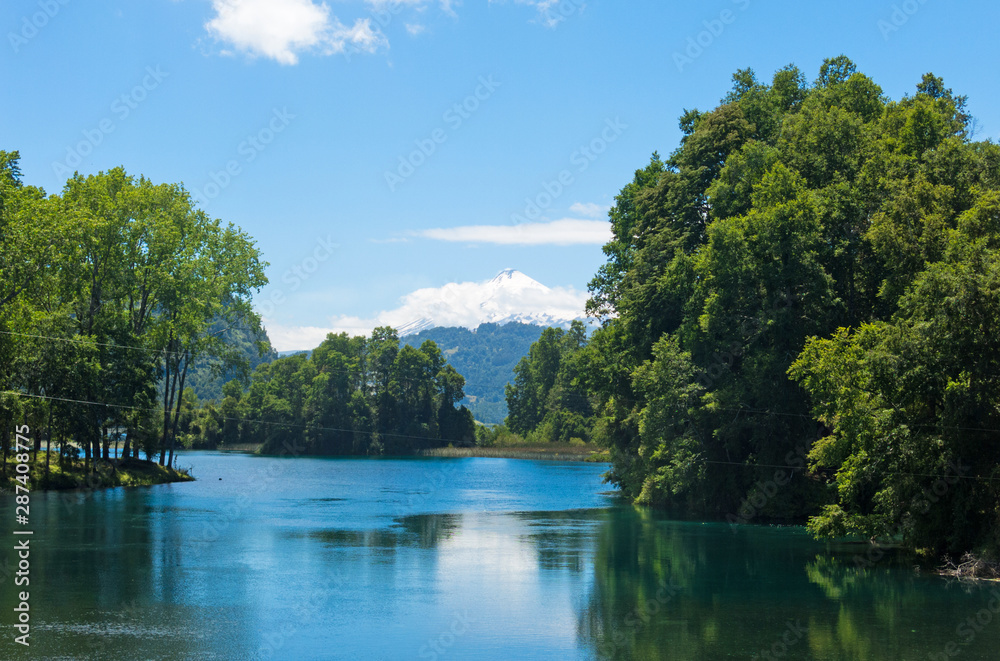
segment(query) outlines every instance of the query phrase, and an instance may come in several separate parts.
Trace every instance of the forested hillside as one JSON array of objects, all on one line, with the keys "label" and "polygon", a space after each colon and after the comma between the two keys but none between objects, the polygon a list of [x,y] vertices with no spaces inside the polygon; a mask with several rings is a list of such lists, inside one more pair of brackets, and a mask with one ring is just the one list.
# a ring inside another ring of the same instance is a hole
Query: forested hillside
[{"label": "forested hillside", "polygon": [[225,325],[221,322],[215,323],[212,330],[241,360],[224,362],[208,358],[200,359],[193,364],[188,379],[189,385],[199,400],[213,400],[220,401],[223,397],[223,385],[234,378],[245,382],[260,364],[272,362],[280,356],[272,349],[266,330],[262,327],[255,331],[243,323],[237,322]]},{"label": "forested hillside", "polygon": [[[807,520],[821,536],[853,533],[935,553],[1000,548],[1000,345],[1000,146],[974,139],[965,100],[932,74],[925,75],[913,94],[894,101],[843,56],[827,60],[812,83],[792,65],[762,83],[751,70],[739,70],[721,104],[709,111],[689,110],[680,119],[682,142],[665,161],[657,155],[623,188],[610,212],[614,238],[603,248],[608,260],[591,283],[590,312],[603,318],[603,326],[574,357],[576,381],[594,408],[589,433],[611,448],[611,478],[631,499],[740,521]],[[512,401],[529,397],[517,383]],[[507,425],[523,424],[513,409]]]},{"label": "forested hillside", "polygon": [[539,339],[544,329],[540,326],[515,322],[500,325],[489,323],[480,325],[473,331],[465,328],[445,327],[433,328],[401,339],[404,343],[417,347],[426,340],[432,340],[439,346],[448,360],[466,379],[465,391],[466,399],[464,403],[478,421],[489,424],[502,423],[507,414],[504,388],[514,378],[513,370],[518,361],[527,354],[533,342]]},{"label": "forested hillside", "polygon": [[[400,342],[418,349],[428,339],[437,344],[448,361],[465,379],[465,398],[462,402],[473,414],[476,420],[489,424],[501,424],[508,413],[503,389],[513,378],[513,368],[542,334],[543,326],[513,322],[505,324],[482,324],[475,330],[457,327],[441,327],[402,337]],[[282,356],[272,350],[265,331],[255,337],[244,327],[238,325],[226,329],[221,336],[230,346],[246,355],[249,372],[233,367],[222,370],[219,362],[200,361],[193,366],[188,383],[200,401],[223,400],[223,384],[230,380],[247,378],[259,364],[272,362]],[[265,343],[265,353],[261,356],[259,342]]]}]

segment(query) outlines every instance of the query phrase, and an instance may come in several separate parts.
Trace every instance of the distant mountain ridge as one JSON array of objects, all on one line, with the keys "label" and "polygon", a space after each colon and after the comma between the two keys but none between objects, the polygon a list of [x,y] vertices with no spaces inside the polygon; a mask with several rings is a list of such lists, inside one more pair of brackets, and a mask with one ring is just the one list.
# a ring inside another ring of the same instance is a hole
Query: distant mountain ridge
[{"label": "distant mountain ridge", "polygon": [[[462,403],[469,408],[476,420],[489,424],[498,424],[503,422],[507,414],[504,386],[513,379],[513,368],[545,330],[543,326],[515,321],[503,324],[491,323],[482,324],[472,330],[461,327],[435,327],[401,337],[401,342],[418,348],[425,340],[434,340],[451,364],[466,378],[466,398]],[[198,364],[189,376],[188,383],[195,391],[200,400],[221,400],[222,385],[237,374],[231,372],[220,376],[213,375],[207,364]],[[309,355],[311,351],[268,352],[263,358],[257,354],[249,334],[245,329],[233,329],[227,333],[231,340],[237,342],[246,354],[253,368],[262,363],[269,363],[279,357],[303,353]],[[266,332],[258,339],[267,341]]]},{"label": "distant mountain ridge", "polygon": [[[239,323],[223,331],[222,337],[226,342],[237,347],[247,360],[247,374],[252,373],[257,366],[263,363],[269,363],[279,357],[279,353],[271,349],[265,352],[263,356],[258,352],[257,343],[263,342],[270,347],[270,342],[266,330],[262,329],[259,334],[254,333],[243,323]],[[212,366],[212,361],[201,359],[192,364],[184,386],[192,388],[200,400],[222,400],[222,385],[231,379],[239,377],[239,370],[231,369],[216,373]],[[221,324],[216,323],[216,331],[220,328]]]},{"label": "distant mountain ridge", "polygon": [[[488,281],[451,283],[435,289],[419,289],[405,297],[406,305],[393,315],[379,319],[379,324],[395,327],[402,342],[417,347],[427,339],[433,340],[466,381],[464,403],[478,421],[490,424],[502,423],[507,414],[504,387],[513,379],[513,368],[547,327],[568,328],[573,320],[583,319],[586,295],[571,288],[550,288],[515,269],[505,269]],[[190,381],[200,399],[219,399],[223,382],[236,375],[231,372],[221,377],[214,376],[206,365],[200,365]],[[272,351],[263,357],[255,354],[249,338],[243,333],[234,336],[250,361],[251,367],[277,358],[300,353],[311,354],[311,350]],[[259,339],[267,340],[266,330]],[[411,321],[398,323],[409,317]]]},{"label": "distant mountain ridge", "polygon": [[401,342],[417,347],[426,340],[432,340],[438,345],[449,361],[466,379],[466,400],[462,403],[469,408],[476,420],[489,424],[501,424],[507,414],[504,386],[512,380],[514,367],[521,358],[527,354],[532,344],[539,339],[545,327],[513,320],[504,324],[488,323],[479,325],[475,330],[459,327],[441,327],[424,330],[401,338]]}]

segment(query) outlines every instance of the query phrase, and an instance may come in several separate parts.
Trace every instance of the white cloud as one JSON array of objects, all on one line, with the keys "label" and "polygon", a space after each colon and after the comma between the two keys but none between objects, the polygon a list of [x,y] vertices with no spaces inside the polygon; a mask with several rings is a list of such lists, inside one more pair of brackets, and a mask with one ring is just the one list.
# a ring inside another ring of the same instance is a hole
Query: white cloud
[{"label": "white cloud", "polygon": [[572,245],[591,244],[602,245],[608,242],[612,237],[610,224],[605,221],[593,220],[562,219],[543,223],[526,223],[518,225],[484,225],[429,229],[415,233],[422,237],[442,241],[472,243],[484,243],[504,245]]},{"label": "white cloud", "polygon": [[[277,351],[310,350],[318,346],[332,330],[328,328],[287,326],[274,323],[264,319],[263,323],[265,327],[273,348]],[[371,331],[362,329],[351,335],[359,335]]]},{"label": "white cloud", "polygon": [[600,218],[605,215],[609,211],[610,207],[601,205],[594,203],[575,203],[570,207],[570,211],[591,218]]},{"label": "white cloud", "polygon": [[[254,57],[266,57],[286,65],[296,65],[302,53],[336,54],[347,51],[373,53],[390,45],[379,26],[386,27],[395,15],[406,9],[423,14],[436,0],[363,0],[372,14],[367,18],[357,19],[350,28],[332,14],[327,3],[320,0],[211,0],[216,15],[205,24],[207,32],[224,45],[218,52],[228,56],[241,53]],[[515,4],[533,7],[538,11],[537,22],[553,28],[565,19],[560,4],[569,0],[514,0]],[[456,7],[462,4],[460,0],[437,0],[440,12],[457,19]],[[414,37],[426,31],[424,23],[405,23],[405,30]],[[579,0],[570,0],[574,12],[585,7]]]},{"label": "white cloud", "polygon": [[419,289],[401,297],[399,307],[380,312],[369,318],[342,315],[331,318],[328,328],[283,326],[265,319],[264,324],[275,349],[280,351],[310,349],[317,347],[329,332],[346,332],[351,335],[369,335],[374,327],[383,326],[414,330],[438,326],[445,326],[474,328],[485,322],[503,323],[514,320],[547,325],[559,325],[583,316],[588,295],[571,287],[547,287],[516,271],[505,271],[492,280],[481,282],[449,283],[441,287]]},{"label": "white cloud", "polygon": [[[384,11],[387,9],[393,14],[398,13],[404,7],[411,7],[419,11],[424,11],[433,0],[365,0],[365,3],[380,11]],[[439,0],[441,10],[445,13],[451,16],[457,16],[452,5],[461,5],[460,0]]]},{"label": "white cloud", "polygon": [[[537,21],[546,27],[553,28],[566,19],[567,16],[584,9],[586,5],[580,0],[514,0],[515,4],[535,7],[538,13]],[[501,2],[504,0],[490,0],[490,2]]]},{"label": "white cloud", "polygon": [[411,6],[422,10],[429,0],[365,0],[365,3],[378,9],[384,9],[388,7],[393,10],[402,7]]},{"label": "white cloud", "polygon": [[267,57],[287,66],[297,64],[299,53],[316,52],[326,55],[343,52],[349,47],[364,52],[373,52],[388,45],[386,38],[377,28],[372,28],[370,19],[358,19],[352,27],[345,26],[333,15],[325,3],[318,4],[310,0],[212,0],[216,15],[204,26],[215,38],[249,55]]}]

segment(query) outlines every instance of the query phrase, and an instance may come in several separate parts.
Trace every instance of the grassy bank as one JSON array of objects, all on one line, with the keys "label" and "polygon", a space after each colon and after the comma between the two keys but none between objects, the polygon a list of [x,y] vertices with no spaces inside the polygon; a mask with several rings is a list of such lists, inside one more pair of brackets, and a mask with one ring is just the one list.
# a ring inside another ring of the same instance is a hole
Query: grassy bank
[{"label": "grassy bank", "polygon": [[[593,445],[530,443],[520,443],[510,445],[482,447],[448,447],[419,450],[414,454],[426,457],[481,457],[531,459],[545,459],[569,461],[610,462],[607,451]],[[243,453],[258,453],[263,444],[248,443],[219,446],[217,451]]]},{"label": "grassy bank", "polygon": [[[53,451],[50,461],[48,477],[46,475],[45,452],[39,452],[36,460],[30,462],[31,490],[58,490],[84,488],[100,488],[142,486],[173,482],[190,481],[195,479],[185,472],[163,467],[153,462],[134,459],[115,461],[99,461],[91,472],[86,471],[83,460],[64,460],[64,464],[60,466],[57,454]],[[9,456],[0,484],[5,491],[14,491],[16,469],[16,462]]]},{"label": "grassy bank", "polygon": [[607,453],[590,447],[575,445],[541,444],[530,445],[524,444],[501,447],[437,448],[419,451],[419,456],[438,457],[483,457],[529,459],[544,459],[566,461],[584,461],[601,462],[608,461]]},{"label": "grassy bank", "polygon": [[227,452],[250,453],[258,453],[263,445],[263,443],[245,443],[241,444],[229,444],[221,445],[216,448],[218,451]]}]

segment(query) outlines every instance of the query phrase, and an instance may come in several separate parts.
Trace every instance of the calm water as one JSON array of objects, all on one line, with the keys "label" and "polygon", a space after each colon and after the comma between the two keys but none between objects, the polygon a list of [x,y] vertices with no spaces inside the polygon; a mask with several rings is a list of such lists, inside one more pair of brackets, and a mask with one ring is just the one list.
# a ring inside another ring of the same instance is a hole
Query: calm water
[{"label": "calm water", "polygon": [[[819,545],[799,530],[671,521],[655,513],[622,505],[601,481],[602,465],[487,459],[280,459],[192,452],[179,463],[192,466],[198,482],[82,495],[34,494],[32,504],[31,606],[33,619],[30,654],[12,642],[12,578],[3,578],[1,659],[195,659],[702,659],[747,658],[824,659],[944,659],[950,642],[959,659],[1000,659],[1000,616],[990,613],[991,588],[971,587],[924,575],[883,558],[864,570],[857,567],[854,548]],[[11,497],[5,496],[0,512],[5,529],[13,519]],[[0,561],[14,563],[14,551],[6,550]]]}]

